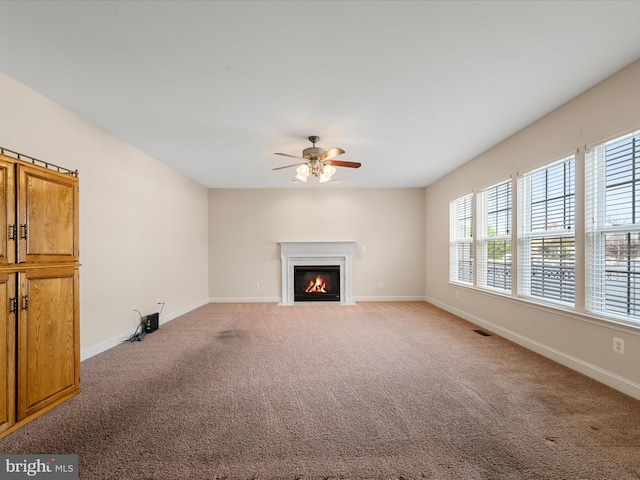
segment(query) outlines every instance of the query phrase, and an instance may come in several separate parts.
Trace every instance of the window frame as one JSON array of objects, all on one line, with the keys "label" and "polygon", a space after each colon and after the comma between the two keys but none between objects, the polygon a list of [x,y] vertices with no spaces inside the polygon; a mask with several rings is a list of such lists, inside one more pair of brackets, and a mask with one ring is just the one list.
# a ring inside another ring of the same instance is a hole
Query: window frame
[{"label": "window frame", "polygon": [[[518,267],[517,277],[519,297],[536,302],[549,303],[564,308],[575,309],[576,291],[576,155],[571,153],[530,171],[518,175],[518,188],[517,212],[518,220],[517,243]],[[556,184],[555,169],[561,167],[563,171],[560,188]],[[550,192],[555,189],[562,192],[555,195]],[[540,196],[534,203],[534,196]]]},{"label": "window frame", "polygon": [[[462,284],[468,286],[473,286],[475,273],[474,262],[474,248],[475,248],[473,235],[474,215],[474,197],[473,193],[469,193],[450,202],[450,271],[449,278],[450,282]],[[463,271],[462,261],[467,262],[467,271]],[[465,257],[468,251],[468,258],[461,261],[461,257]],[[465,273],[464,277],[461,273]]]},{"label": "window frame", "polygon": [[[634,130],[611,138],[586,147],[585,156],[585,313],[638,326],[640,322],[640,256],[638,252],[640,245],[640,130]],[[626,223],[618,218],[617,222],[608,215],[608,207],[614,207],[624,204],[616,194],[609,196],[609,189],[616,190],[625,185],[631,185],[631,221]],[[615,256],[607,241],[607,236],[627,235],[628,257],[626,261],[628,267],[626,271],[615,268]],[[609,158],[608,147],[622,146],[627,139],[633,144],[629,161],[631,165],[628,171],[622,170],[620,166],[625,160],[614,154]],[[617,169],[610,176],[617,177],[615,183],[608,185],[609,174],[607,170],[610,158]],[[626,303],[626,313],[621,312],[613,306],[622,302]],[[615,278],[619,273],[626,274],[626,283]],[[631,180],[619,181],[622,174],[631,175]],[[631,235],[635,235],[635,245],[631,245]],[[635,260],[631,256],[631,247],[635,250]],[[615,293],[620,294],[618,300],[615,299]],[[633,301],[631,295],[632,289],[634,293]],[[620,283],[623,287],[620,293]]]},{"label": "window frame", "polygon": [[[504,294],[511,294],[513,290],[512,234],[513,230],[513,191],[512,178],[482,190],[476,194],[476,265],[477,287]],[[500,270],[495,257],[490,254],[490,245],[495,242],[502,243],[504,247],[503,278],[503,286],[498,286],[494,276],[489,273],[490,267],[493,263],[494,270]],[[499,218],[501,214],[507,217],[501,222]],[[492,222],[490,217],[495,215],[496,219]],[[494,233],[490,232],[493,227]],[[493,277],[494,281],[489,280]]]}]

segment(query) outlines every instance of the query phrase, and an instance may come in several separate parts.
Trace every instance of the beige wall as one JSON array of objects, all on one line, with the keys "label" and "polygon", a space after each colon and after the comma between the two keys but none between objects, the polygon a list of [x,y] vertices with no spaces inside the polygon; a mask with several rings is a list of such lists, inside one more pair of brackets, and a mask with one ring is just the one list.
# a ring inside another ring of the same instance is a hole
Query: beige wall
[{"label": "beige wall", "polygon": [[[230,189],[209,190],[209,297],[213,301],[281,301],[281,286],[280,241],[356,241],[359,248],[353,259],[353,294],[356,301],[424,299],[424,224],[425,214],[424,189],[377,189],[305,188],[252,190]],[[385,288],[378,288],[381,281]]]},{"label": "beige wall", "polygon": [[207,190],[199,185],[92,124],[0,73],[0,145],[4,147],[72,169],[78,169],[80,178],[81,338],[82,357],[87,358],[120,342],[131,334],[139,323],[139,317],[131,311],[134,306],[144,315],[158,311],[157,298],[166,302],[160,321],[166,321],[207,301]]},{"label": "beige wall", "polygon": [[[524,171],[578,151],[577,159],[577,212],[583,212],[583,174],[584,146],[640,126],[640,60],[633,64],[468,163],[426,189],[426,299],[440,306],[636,397],[640,399],[640,329],[616,324],[579,314],[564,312],[455,285],[449,283],[448,255],[449,249],[449,202],[458,197],[516,176],[519,171]],[[584,312],[584,243],[577,240],[577,312]],[[613,336],[625,339],[625,355],[613,353]],[[577,232],[584,231],[584,220],[578,214]]]}]

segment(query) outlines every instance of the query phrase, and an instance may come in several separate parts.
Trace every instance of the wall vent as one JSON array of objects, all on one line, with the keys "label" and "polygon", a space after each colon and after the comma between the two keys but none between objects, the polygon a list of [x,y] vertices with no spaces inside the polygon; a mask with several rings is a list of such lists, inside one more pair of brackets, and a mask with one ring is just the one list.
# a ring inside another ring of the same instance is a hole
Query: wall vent
[{"label": "wall vent", "polygon": [[491,334],[481,329],[475,329],[474,332],[480,334],[478,335],[487,336],[491,336]]}]

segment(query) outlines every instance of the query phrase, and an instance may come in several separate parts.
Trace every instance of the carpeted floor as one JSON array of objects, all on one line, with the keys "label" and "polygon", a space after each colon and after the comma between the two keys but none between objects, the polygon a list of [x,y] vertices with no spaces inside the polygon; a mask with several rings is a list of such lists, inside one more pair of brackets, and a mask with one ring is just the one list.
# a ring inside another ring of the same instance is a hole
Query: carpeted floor
[{"label": "carpeted floor", "polygon": [[423,302],[401,303],[362,303],[356,306],[318,305],[279,307],[274,304],[209,304],[162,326],[142,342],[126,343],[82,363],[82,394],[0,441],[1,453],[78,453],[81,479],[513,479],[640,479],[640,402],[496,336],[480,336],[473,325]]}]

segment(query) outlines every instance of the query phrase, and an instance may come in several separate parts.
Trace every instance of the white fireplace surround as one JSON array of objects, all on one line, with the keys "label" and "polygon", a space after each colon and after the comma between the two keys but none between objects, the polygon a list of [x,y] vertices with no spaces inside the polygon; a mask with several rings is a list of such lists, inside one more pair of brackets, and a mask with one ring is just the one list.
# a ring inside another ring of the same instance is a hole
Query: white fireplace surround
[{"label": "white fireplace surround", "polygon": [[336,265],[340,266],[340,305],[355,305],[352,295],[352,256],[356,248],[356,242],[279,242],[281,249],[282,277],[282,301],[278,305],[289,306],[294,305],[294,266],[315,266]]}]

